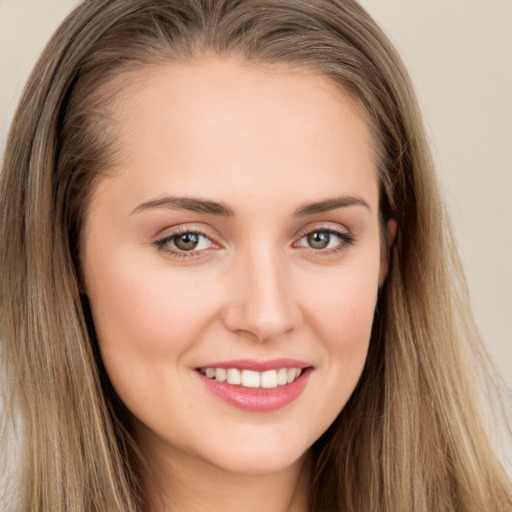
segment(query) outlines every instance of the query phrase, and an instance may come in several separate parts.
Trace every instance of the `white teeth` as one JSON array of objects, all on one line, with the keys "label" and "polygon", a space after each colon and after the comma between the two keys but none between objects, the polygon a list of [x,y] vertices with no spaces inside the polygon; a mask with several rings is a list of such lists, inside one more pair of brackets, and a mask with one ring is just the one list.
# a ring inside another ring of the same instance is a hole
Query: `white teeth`
[{"label": "white teeth", "polygon": [[232,368],[227,370],[227,382],[230,384],[236,385],[240,385],[242,383],[241,374],[240,370]]},{"label": "white teeth", "polygon": [[242,370],[241,376],[242,380],[242,385],[245,387],[256,388],[260,387],[260,373],[255,371],[249,370]]},{"label": "white teeth", "polygon": [[256,388],[271,389],[289,384],[295,381],[302,374],[302,369],[298,368],[282,368],[275,370],[269,370],[261,372],[246,369],[228,368],[230,369],[208,367],[199,369],[200,373],[210,379],[214,379],[220,382],[226,382],[232,385],[239,385],[249,388]]},{"label": "white teeth", "polygon": [[269,370],[271,371],[266,371],[261,373],[260,382],[261,380],[261,387],[264,388],[276,388],[277,386],[277,372],[274,370]]},{"label": "white teeth", "polygon": [[277,375],[277,384],[280,385],[284,385],[288,383],[287,378],[287,370],[286,368],[282,368],[278,370]]},{"label": "white teeth", "polygon": [[215,371],[215,379],[218,381],[222,382],[226,381],[227,375],[227,373],[225,369],[223,368],[216,368]]}]

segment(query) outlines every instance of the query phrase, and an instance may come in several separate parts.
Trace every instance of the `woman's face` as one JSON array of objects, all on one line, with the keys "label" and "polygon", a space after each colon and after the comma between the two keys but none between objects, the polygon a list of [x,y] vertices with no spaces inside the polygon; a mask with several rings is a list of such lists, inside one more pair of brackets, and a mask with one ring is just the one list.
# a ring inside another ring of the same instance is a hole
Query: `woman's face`
[{"label": "woman's face", "polygon": [[140,75],[126,90],[113,115],[123,155],[112,176],[103,177],[94,192],[86,222],[83,261],[88,295],[103,361],[114,388],[134,417],[138,440],[159,459],[205,462],[225,470],[247,473],[265,473],[293,465],[331,424],[347,402],[361,374],[367,353],[378,288],[386,271],[381,263],[377,178],[369,130],[348,95],[324,78],[290,69],[256,67],[239,61],[218,59],[185,65],[171,64]]}]

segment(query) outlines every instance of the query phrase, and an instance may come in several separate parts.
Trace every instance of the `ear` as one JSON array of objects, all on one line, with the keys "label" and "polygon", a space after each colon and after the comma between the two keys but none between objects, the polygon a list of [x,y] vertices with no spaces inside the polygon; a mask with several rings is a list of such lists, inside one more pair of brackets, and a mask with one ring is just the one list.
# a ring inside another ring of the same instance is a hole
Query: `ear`
[{"label": "ear", "polygon": [[393,244],[396,237],[397,231],[397,223],[395,219],[390,219],[387,223],[385,228],[385,232],[384,241],[383,241],[386,245],[385,249],[382,251],[382,255],[379,276],[379,289],[383,285],[387,276],[389,269],[390,254],[391,248]]}]

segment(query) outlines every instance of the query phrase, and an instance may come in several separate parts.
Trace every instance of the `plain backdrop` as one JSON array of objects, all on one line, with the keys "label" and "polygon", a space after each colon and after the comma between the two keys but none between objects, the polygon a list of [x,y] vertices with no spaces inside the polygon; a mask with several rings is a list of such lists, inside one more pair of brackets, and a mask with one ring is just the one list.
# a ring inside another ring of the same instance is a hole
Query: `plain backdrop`
[{"label": "plain backdrop", "polygon": [[[508,384],[512,388],[512,219],[512,0],[360,0],[381,25],[399,50],[410,72],[418,94],[454,225],[459,248],[466,271],[476,319],[489,351],[498,369]],[[24,83],[43,46],[62,19],[78,2],[74,0],[0,0],[0,157],[3,153],[9,124]],[[504,455],[510,470],[512,449]]]}]

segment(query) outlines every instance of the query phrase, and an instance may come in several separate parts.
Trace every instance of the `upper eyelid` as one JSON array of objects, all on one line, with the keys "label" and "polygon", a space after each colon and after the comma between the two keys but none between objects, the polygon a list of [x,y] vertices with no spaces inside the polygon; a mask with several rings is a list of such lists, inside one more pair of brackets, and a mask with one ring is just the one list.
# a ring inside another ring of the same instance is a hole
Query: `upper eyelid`
[{"label": "upper eyelid", "polygon": [[175,236],[186,233],[196,233],[204,236],[214,243],[218,244],[222,243],[217,240],[221,237],[212,233],[210,229],[205,229],[204,227],[200,227],[192,225],[185,224],[174,228],[169,228],[162,230],[159,234],[155,236],[155,242],[173,238]]},{"label": "upper eyelid", "polygon": [[[194,225],[185,224],[174,228],[166,228],[159,233],[168,232],[165,234],[158,235],[154,238],[158,239],[167,238],[184,233],[198,233],[210,238],[223,238],[210,232],[211,230],[207,228],[194,226]],[[316,230],[320,231],[321,230],[339,232],[349,234],[352,232],[347,228],[337,223],[311,223],[306,226],[301,228],[295,232],[294,237],[303,236]]]},{"label": "upper eyelid", "polygon": [[295,236],[301,238],[313,232],[318,231],[328,231],[336,233],[344,234],[349,236],[353,236],[351,230],[346,227],[341,225],[338,223],[313,223],[309,225],[298,230]]},{"label": "upper eyelid", "polygon": [[293,245],[297,244],[304,238],[313,233],[318,232],[327,232],[334,235],[338,237],[341,241],[339,245],[343,245],[352,244],[356,241],[356,238],[350,231],[341,229],[331,228],[324,227],[324,228],[319,227],[319,228],[309,230],[302,233],[293,243]]}]

